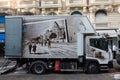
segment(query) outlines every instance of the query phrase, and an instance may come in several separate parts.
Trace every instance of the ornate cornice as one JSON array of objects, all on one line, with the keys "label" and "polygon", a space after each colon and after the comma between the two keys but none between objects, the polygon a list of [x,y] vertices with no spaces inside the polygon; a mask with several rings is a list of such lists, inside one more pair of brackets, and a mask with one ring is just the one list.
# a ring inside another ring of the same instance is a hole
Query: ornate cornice
[{"label": "ornate cornice", "polygon": [[107,6],[102,5],[98,6],[93,6],[89,7],[89,12],[94,13],[99,10],[102,9],[107,11],[108,12],[112,12],[113,11],[113,7],[111,5]]}]

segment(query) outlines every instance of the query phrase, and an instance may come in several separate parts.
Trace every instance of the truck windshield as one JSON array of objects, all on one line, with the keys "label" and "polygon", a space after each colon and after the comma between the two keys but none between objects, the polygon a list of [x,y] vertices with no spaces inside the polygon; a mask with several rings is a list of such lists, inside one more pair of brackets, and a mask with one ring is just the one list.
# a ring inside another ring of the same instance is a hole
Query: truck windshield
[{"label": "truck windshield", "polygon": [[92,46],[103,50],[107,50],[108,48],[108,44],[107,40],[103,38],[98,38],[100,39],[96,38],[98,39],[94,38],[91,38],[93,39],[90,39],[90,46]]}]

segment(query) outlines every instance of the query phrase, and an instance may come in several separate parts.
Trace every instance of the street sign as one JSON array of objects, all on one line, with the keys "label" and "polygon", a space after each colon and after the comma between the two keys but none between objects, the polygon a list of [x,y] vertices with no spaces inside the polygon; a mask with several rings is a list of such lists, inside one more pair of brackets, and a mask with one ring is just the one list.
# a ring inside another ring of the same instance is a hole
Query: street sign
[{"label": "street sign", "polygon": [[1,33],[0,34],[0,43],[4,43],[5,41],[5,33],[3,32]]},{"label": "street sign", "polygon": [[5,41],[5,34],[4,30],[1,30],[1,29],[4,29],[5,25],[5,16],[0,16],[0,28],[1,32],[0,30],[0,43],[4,43]]},{"label": "street sign", "polygon": [[0,16],[0,24],[3,23],[4,25],[5,21],[5,16]]}]

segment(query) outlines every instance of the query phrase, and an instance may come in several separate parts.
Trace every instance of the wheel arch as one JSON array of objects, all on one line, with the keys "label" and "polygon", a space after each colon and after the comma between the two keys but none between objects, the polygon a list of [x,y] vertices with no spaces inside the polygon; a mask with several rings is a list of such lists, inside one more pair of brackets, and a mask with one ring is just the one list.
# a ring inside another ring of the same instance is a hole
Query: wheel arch
[{"label": "wheel arch", "polygon": [[98,61],[95,59],[86,59],[85,70],[86,71],[89,65],[89,64],[94,63],[98,65],[98,66],[100,70],[100,65]]},{"label": "wheel arch", "polygon": [[88,65],[90,63],[95,63],[99,64],[99,62],[95,59],[86,59],[86,65]]},{"label": "wheel arch", "polygon": [[48,69],[47,63],[43,61],[34,61],[30,64],[29,71],[31,71],[31,67],[32,68],[34,64],[39,63],[44,65],[45,69]]}]

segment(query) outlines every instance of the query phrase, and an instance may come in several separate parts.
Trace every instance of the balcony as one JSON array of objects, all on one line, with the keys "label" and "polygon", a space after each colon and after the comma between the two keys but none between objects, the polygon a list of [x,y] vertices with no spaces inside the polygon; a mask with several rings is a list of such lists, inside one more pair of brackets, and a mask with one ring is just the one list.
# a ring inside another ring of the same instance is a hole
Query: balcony
[{"label": "balcony", "polygon": [[75,7],[80,6],[87,6],[87,0],[66,0],[66,6],[73,7],[74,7],[77,6]]},{"label": "balcony", "polygon": [[119,5],[120,4],[120,0],[113,0],[113,5]]},{"label": "balcony", "polygon": [[62,0],[41,0],[41,7],[44,8],[50,8],[53,7],[51,8],[61,7],[62,6],[61,1]]},{"label": "balcony", "polygon": [[17,1],[16,4],[16,8],[31,8],[36,7],[36,5],[35,1],[26,0],[24,1]]},{"label": "balcony", "polygon": [[10,0],[4,0],[6,1],[0,0],[0,8],[10,8]]},{"label": "balcony", "polygon": [[109,5],[113,4],[113,0],[89,0],[89,5]]}]

